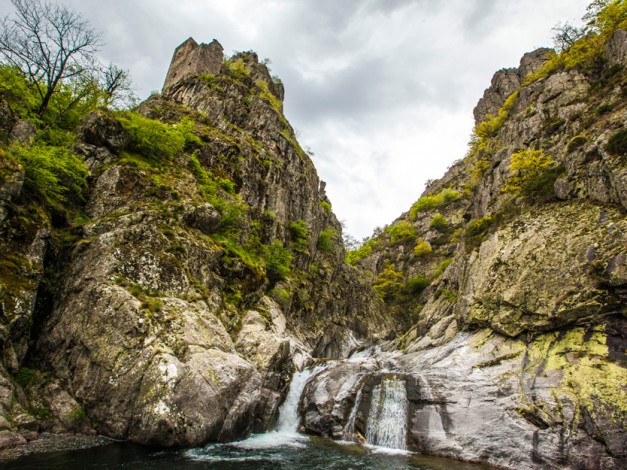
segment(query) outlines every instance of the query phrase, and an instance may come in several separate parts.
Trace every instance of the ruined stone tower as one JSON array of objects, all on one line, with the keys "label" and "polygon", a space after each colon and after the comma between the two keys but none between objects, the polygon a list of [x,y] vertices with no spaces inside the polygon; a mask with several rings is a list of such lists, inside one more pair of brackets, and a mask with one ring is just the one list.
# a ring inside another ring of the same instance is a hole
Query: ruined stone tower
[{"label": "ruined stone tower", "polygon": [[214,39],[211,43],[207,44],[202,43],[199,45],[194,39],[190,37],[176,48],[169,68],[163,88],[164,91],[182,80],[203,74],[210,74],[217,75],[220,71],[223,59],[223,48],[219,42]]}]

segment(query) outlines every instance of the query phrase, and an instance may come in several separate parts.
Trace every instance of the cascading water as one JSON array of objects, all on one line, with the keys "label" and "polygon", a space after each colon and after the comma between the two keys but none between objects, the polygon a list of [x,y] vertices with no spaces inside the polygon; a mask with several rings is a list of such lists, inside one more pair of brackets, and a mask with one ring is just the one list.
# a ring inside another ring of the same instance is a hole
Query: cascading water
[{"label": "cascading water", "polygon": [[345,426],[343,434],[343,438],[349,440],[353,440],[355,433],[355,421],[359,407],[361,403],[362,393],[362,388],[360,388],[357,393],[354,404]]},{"label": "cascading water", "polygon": [[284,402],[279,409],[279,417],[276,431],[280,433],[287,433],[296,434],[299,422],[298,409],[300,398],[309,379],[318,372],[324,368],[318,367],[313,369],[306,369],[302,371],[294,373],[292,379],[288,393]]},{"label": "cascading water", "polygon": [[366,440],[368,444],[395,449],[406,450],[406,439],[408,404],[405,380],[394,377],[386,377],[372,391],[371,403],[366,432]]},{"label": "cascading water", "polygon": [[312,369],[307,369],[293,374],[288,393],[284,402],[279,409],[279,418],[276,428],[272,431],[254,435],[247,439],[233,443],[230,445],[246,449],[267,449],[286,445],[291,446],[300,446],[303,436],[298,433],[299,418],[298,409],[300,398],[309,379],[325,368],[320,366]]}]

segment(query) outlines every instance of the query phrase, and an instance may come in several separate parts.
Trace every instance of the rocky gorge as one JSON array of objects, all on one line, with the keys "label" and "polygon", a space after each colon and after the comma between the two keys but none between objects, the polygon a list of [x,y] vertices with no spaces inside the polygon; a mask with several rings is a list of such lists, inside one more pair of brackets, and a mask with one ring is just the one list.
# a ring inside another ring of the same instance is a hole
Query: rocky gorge
[{"label": "rocky gorge", "polygon": [[21,112],[14,96],[0,94],[0,250],[0,448],[24,444],[42,432],[96,434],[152,446],[185,447],[236,440],[273,429],[294,373],[314,364],[324,364],[305,385],[299,406],[302,432],[512,468],[619,469],[627,465],[627,397],[625,301],[627,294],[625,235],[627,224],[626,98],[627,34],[623,20],[585,39],[584,55],[540,49],[524,56],[518,68],[498,71],[475,109],[475,130],[468,155],[454,164],[442,178],[431,183],[413,207],[354,251],[345,252],[339,223],[308,153],[302,149],[283,113],[284,88],[252,51],[224,58],[218,41],[207,45],[188,40],[176,50],[164,89],[131,111],[94,110],[82,117],[67,148],[80,162],[85,183],[71,210],[32,184],[27,149],[50,150],[53,139]]}]

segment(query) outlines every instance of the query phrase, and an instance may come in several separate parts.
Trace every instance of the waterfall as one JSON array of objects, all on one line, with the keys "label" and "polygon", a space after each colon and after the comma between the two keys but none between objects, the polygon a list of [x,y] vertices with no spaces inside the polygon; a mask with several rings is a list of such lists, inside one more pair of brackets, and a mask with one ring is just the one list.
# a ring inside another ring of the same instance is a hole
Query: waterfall
[{"label": "waterfall", "polygon": [[299,418],[298,409],[300,399],[306,385],[310,378],[325,368],[320,366],[312,369],[307,369],[293,374],[288,393],[284,402],[279,409],[279,418],[276,428],[272,431],[253,435],[247,439],[230,444],[232,446],[252,450],[273,448],[283,446],[294,446],[299,447],[305,445],[302,444],[303,436],[298,433]]},{"label": "waterfall", "polygon": [[292,434],[296,434],[299,423],[298,408],[301,396],[308,381],[311,377],[324,368],[322,367],[317,367],[313,369],[305,369],[302,371],[294,373],[291,381],[289,390],[285,400],[279,410],[279,417],[276,431],[281,433]]},{"label": "waterfall", "polygon": [[366,439],[367,443],[378,446],[406,450],[406,438],[408,405],[405,381],[394,377],[386,377],[372,391],[371,405],[367,424]]},{"label": "waterfall", "polygon": [[361,403],[362,392],[363,386],[359,388],[359,389],[356,395],[355,402],[352,409],[345,426],[343,434],[344,439],[352,440],[354,438],[355,428],[354,430],[355,421],[358,410]]}]

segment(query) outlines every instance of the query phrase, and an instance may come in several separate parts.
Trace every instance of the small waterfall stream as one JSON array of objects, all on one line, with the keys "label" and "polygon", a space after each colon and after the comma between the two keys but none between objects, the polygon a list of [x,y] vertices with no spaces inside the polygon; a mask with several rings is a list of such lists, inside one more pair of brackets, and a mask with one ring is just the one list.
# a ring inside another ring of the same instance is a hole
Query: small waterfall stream
[{"label": "small waterfall stream", "polygon": [[279,409],[279,416],[277,424],[274,430],[265,433],[255,434],[247,439],[230,444],[244,449],[266,449],[283,446],[293,446],[300,447],[304,436],[298,433],[298,428],[300,421],[298,410],[301,396],[309,379],[325,368],[323,366],[319,366],[312,369],[307,369],[293,374],[288,393],[284,402]]},{"label": "small waterfall stream", "polygon": [[406,441],[408,404],[405,380],[392,377],[387,377],[373,388],[366,433],[366,442],[372,445],[403,450],[407,448]]},{"label": "small waterfall stream", "polygon": [[323,369],[323,367],[317,367],[313,369],[305,369],[301,372],[294,372],[288,393],[284,402],[279,409],[279,417],[276,429],[276,432],[282,433],[295,434],[297,433],[299,422],[298,408],[301,396],[308,381],[315,374]]},{"label": "small waterfall stream", "polygon": [[363,387],[360,387],[357,393],[353,407],[349,416],[346,423],[343,434],[343,438],[349,440],[354,439],[355,431],[355,420],[361,403]]}]

